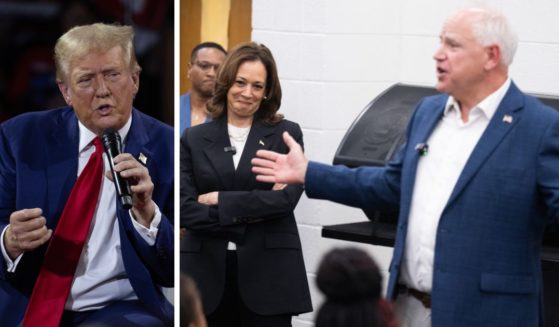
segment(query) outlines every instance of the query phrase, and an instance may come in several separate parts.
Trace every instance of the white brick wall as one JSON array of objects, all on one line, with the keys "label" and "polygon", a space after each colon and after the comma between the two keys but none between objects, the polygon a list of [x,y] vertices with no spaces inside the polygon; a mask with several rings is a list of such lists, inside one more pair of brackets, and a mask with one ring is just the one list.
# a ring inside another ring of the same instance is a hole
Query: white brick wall
[{"label": "white brick wall", "polygon": [[[310,159],[330,163],[346,130],[368,102],[393,83],[399,82],[432,86],[435,82],[433,54],[438,44],[438,36],[444,18],[454,10],[469,3],[457,0],[425,0],[421,1],[401,0],[382,1],[376,0],[253,0],[253,40],[266,44],[272,51],[276,59],[284,93],[281,111],[291,120],[298,122],[303,128],[306,153]],[[500,8],[507,14],[518,32],[520,39],[518,51],[511,69],[511,76],[524,91],[559,95],[559,0],[490,0],[481,1]],[[319,308],[322,298],[314,284],[317,265],[323,254],[333,246],[357,244],[321,238],[320,234],[322,225],[360,221],[367,219],[360,210],[324,201],[310,200],[303,196],[296,210],[315,310]],[[391,248],[360,244],[374,256],[386,273],[392,252]],[[312,327],[313,313],[294,318],[294,327]]]}]

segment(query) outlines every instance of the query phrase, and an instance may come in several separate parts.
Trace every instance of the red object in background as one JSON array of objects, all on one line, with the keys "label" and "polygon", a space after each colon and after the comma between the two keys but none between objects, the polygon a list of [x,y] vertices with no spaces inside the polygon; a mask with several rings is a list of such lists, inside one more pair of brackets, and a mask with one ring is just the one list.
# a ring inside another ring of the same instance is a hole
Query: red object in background
[{"label": "red object in background", "polygon": [[34,73],[49,73],[54,74],[55,70],[55,67],[52,55],[52,49],[47,47],[34,47],[24,54],[20,61],[18,62],[15,70],[17,73],[8,88],[8,97],[10,101],[14,101],[18,98],[24,95],[27,90]]},{"label": "red object in background", "polygon": [[94,1],[100,13],[111,16],[116,20],[125,22],[127,24],[131,24],[132,22],[127,22],[125,18],[126,10],[124,2],[131,4],[131,8],[128,9],[132,11],[132,20],[134,25],[139,25],[146,28],[157,30],[161,27],[168,7],[168,0],[148,0],[126,1],[121,0],[117,1],[113,0],[96,0]]}]

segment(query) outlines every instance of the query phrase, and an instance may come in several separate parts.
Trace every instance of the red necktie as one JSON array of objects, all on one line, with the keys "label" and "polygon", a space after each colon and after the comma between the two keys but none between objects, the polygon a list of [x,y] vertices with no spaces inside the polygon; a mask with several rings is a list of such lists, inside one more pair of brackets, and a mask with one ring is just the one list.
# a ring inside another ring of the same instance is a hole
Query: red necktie
[{"label": "red necktie", "polygon": [[44,260],[29,302],[23,323],[23,327],[40,326],[47,327],[59,325],[67,298],[71,287],[75,271],[88,233],[99,196],[103,172],[102,144],[97,136],[93,142],[95,150],[73,187],[46,252]]}]

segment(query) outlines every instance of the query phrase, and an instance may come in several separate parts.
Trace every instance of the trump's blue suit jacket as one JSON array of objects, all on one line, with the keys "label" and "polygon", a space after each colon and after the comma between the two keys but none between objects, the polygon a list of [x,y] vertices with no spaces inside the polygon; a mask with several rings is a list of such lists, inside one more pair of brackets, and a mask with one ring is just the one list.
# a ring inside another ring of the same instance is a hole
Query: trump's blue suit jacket
[{"label": "trump's blue suit jacket", "polygon": [[[513,83],[501,103],[466,164],[441,215],[436,234],[432,296],[432,326],[542,326],[543,315],[540,252],[543,231],[547,224],[559,220],[559,114],[532,97],[523,94]],[[332,167],[313,163],[309,164],[305,184],[308,197],[327,199],[361,208],[400,207],[400,213],[387,293],[388,298],[394,298],[405,246],[410,207],[418,161],[422,159],[415,147],[418,143],[426,143],[431,133],[441,118],[448,95],[440,95],[422,99],[408,125],[407,141],[396,158],[385,167],[349,169],[341,166]]]},{"label": "trump's blue suit jacket", "polygon": [[[40,112],[23,114],[0,125],[0,231],[5,228],[12,212],[26,208],[42,208],[48,227],[54,230],[77,176],[79,131],[77,119],[71,107]],[[124,150],[137,158],[141,152],[147,159],[146,164],[154,185],[153,199],[163,213],[155,245],[149,247],[132,225],[129,213],[117,202],[117,212],[123,261],[130,282],[140,301],[165,321],[172,321],[173,307],[161,293],[160,286],[173,286],[173,129],[134,109],[132,113],[132,122]],[[7,272],[5,259],[0,255],[0,324],[4,326],[15,326],[21,321],[42,262],[47,244],[36,250],[25,253],[14,274]]]}]

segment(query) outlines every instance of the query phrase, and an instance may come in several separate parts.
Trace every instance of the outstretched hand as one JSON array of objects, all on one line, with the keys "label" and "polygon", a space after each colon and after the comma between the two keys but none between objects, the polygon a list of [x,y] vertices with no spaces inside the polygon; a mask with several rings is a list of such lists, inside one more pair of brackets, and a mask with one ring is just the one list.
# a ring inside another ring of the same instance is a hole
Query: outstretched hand
[{"label": "outstretched hand", "polygon": [[273,151],[265,150],[257,150],[256,157],[251,160],[253,173],[257,174],[256,179],[261,182],[291,184],[304,184],[308,161],[303,153],[302,147],[290,136],[288,132],[283,132],[283,139],[289,149],[288,154],[281,154]]}]

